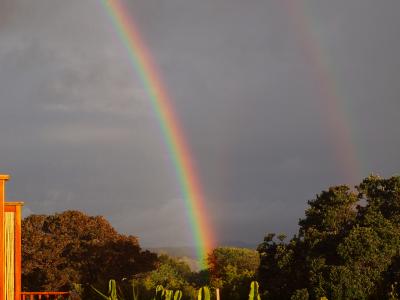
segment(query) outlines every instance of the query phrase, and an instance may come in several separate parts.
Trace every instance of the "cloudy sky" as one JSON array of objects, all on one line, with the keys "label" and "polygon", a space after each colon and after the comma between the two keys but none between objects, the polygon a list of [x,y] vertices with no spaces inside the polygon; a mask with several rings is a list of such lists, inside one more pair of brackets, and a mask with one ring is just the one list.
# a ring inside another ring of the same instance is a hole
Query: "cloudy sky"
[{"label": "cloudy sky", "polygon": [[[372,172],[385,176],[399,174],[400,128],[400,2],[396,0],[246,0],[125,0],[129,13],[135,20],[160,70],[182,124],[202,181],[212,224],[220,240],[259,243],[266,232],[296,232],[298,219],[303,216],[306,202],[327,186],[346,183],[353,185]],[[8,199],[26,201],[25,213],[50,213],[76,208],[92,215],[105,215],[120,232],[138,235],[144,246],[188,245],[192,242],[182,198],[154,113],[127,54],[99,0],[0,0],[0,172],[13,175],[8,187]]]}]

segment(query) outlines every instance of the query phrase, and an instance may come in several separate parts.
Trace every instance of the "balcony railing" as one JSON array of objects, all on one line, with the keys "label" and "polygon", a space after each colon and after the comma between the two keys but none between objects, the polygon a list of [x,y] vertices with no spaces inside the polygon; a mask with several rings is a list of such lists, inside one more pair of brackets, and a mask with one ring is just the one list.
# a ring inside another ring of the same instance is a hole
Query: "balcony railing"
[{"label": "balcony railing", "polygon": [[69,299],[70,293],[71,292],[21,292],[21,300],[42,300],[49,299],[53,300],[64,299]]}]

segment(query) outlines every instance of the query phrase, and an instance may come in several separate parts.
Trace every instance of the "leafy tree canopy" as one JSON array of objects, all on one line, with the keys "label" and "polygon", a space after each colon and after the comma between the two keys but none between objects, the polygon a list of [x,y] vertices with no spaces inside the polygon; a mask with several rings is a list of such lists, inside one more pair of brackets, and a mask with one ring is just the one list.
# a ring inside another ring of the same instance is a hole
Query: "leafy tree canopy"
[{"label": "leafy tree canopy", "polygon": [[23,289],[31,291],[50,290],[70,290],[73,283],[78,283],[98,285],[105,285],[111,277],[119,280],[130,277],[136,273],[153,270],[158,259],[156,255],[147,251],[142,251],[136,237],[122,235],[116,232],[106,219],[100,216],[92,217],[77,211],[68,211],[51,215],[32,215],[22,220],[22,277]]},{"label": "leafy tree canopy", "polygon": [[268,299],[318,299],[326,295],[328,299],[385,299],[399,294],[398,284],[400,277],[400,176],[385,179],[375,176],[369,176],[353,190],[346,186],[332,187],[316,196],[314,200],[309,201],[309,207],[305,213],[305,218],[300,220],[300,232],[287,243],[275,240],[273,234],[267,235],[258,248],[261,258],[259,277]]},{"label": "leafy tree canopy", "polygon": [[144,299],[150,299],[158,285],[160,285],[169,290],[179,290],[183,291],[183,300],[195,298],[196,292],[196,287],[191,282],[194,275],[187,263],[178,259],[170,257],[166,255],[159,255],[159,261],[155,270],[144,274],[138,274],[134,279],[141,288],[140,293]]},{"label": "leafy tree canopy", "polygon": [[259,255],[257,251],[244,248],[224,247],[220,247],[215,249],[209,254],[208,259],[209,270],[211,277],[211,285],[221,289],[221,299],[243,299],[247,298],[249,285],[254,278],[258,269],[260,261]]}]

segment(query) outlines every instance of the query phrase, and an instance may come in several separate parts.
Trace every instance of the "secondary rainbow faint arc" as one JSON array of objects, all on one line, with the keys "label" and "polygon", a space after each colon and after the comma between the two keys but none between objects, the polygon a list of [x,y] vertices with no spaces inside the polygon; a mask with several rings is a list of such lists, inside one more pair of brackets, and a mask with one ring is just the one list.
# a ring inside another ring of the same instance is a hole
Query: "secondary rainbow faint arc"
[{"label": "secondary rainbow faint arc", "polygon": [[321,102],[320,112],[323,118],[326,122],[331,136],[332,146],[337,161],[341,166],[347,183],[354,184],[358,182],[361,177],[361,165],[357,154],[356,147],[351,132],[351,127],[343,105],[338,83],[333,73],[333,70],[329,63],[329,59],[328,55],[315,35],[314,28],[312,24],[312,16],[307,13],[307,0],[284,0],[281,2],[285,6],[300,40],[302,48],[315,77],[314,80],[317,85],[317,89]]},{"label": "secondary rainbow faint arc", "polygon": [[202,268],[206,266],[206,255],[211,250],[214,245],[214,236],[208,218],[202,189],[192,157],[191,152],[188,146],[180,124],[169,96],[161,78],[160,73],[157,69],[153,61],[151,53],[145,44],[139,32],[139,28],[135,23],[132,17],[128,13],[121,0],[101,0],[103,6],[107,12],[111,19],[115,29],[128,52],[130,61],[135,71],[138,75],[145,89],[154,111],[156,115],[178,179],[182,195],[184,199],[189,221],[191,228],[199,262]]}]

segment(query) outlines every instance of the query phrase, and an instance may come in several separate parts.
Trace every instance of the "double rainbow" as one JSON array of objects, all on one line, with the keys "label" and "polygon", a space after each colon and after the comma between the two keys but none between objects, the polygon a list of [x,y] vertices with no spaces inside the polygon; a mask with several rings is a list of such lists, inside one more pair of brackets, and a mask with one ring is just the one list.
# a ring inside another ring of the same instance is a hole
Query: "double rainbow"
[{"label": "double rainbow", "polygon": [[353,184],[358,183],[362,173],[361,164],[358,158],[356,146],[352,134],[350,123],[344,104],[345,100],[340,92],[338,81],[334,73],[334,69],[330,61],[329,53],[324,49],[315,32],[316,27],[313,23],[313,18],[307,4],[308,0],[281,0],[288,14],[292,26],[300,41],[299,45],[303,51],[304,56],[311,70],[316,89],[317,96],[319,97],[319,109],[323,120],[325,120],[330,136],[331,146],[335,155],[335,159],[340,166],[340,170],[342,170],[342,176],[348,184]]},{"label": "double rainbow", "polygon": [[201,268],[206,267],[206,255],[212,248],[214,244],[214,237],[208,220],[204,197],[201,186],[192,157],[191,152],[186,142],[184,134],[178,118],[175,112],[167,91],[161,79],[160,73],[153,62],[152,56],[149,50],[146,46],[133,19],[128,13],[121,0],[101,0],[103,6],[110,18],[119,37],[127,49],[132,67],[138,75],[150,101],[157,118],[174,167],[186,208],[192,232],[198,259]]},{"label": "double rainbow", "polygon": [[[138,75],[146,91],[157,118],[177,176],[188,215],[199,261],[202,267],[206,266],[205,258],[207,253],[211,250],[214,244],[214,239],[204,204],[204,197],[191,154],[172,104],[158,71],[133,19],[128,13],[121,0],[101,0],[103,6],[110,17],[117,33],[127,49],[132,67]],[[360,178],[360,167],[347,118],[341,103],[342,101],[335,78],[329,64],[329,58],[313,33],[312,19],[306,11],[307,2],[303,0],[281,0],[287,10],[296,31],[302,42],[302,48],[314,74],[318,93],[322,103],[321,112],[331,133],[336,160],[341,164],[347,182],[354,183]]]}]

